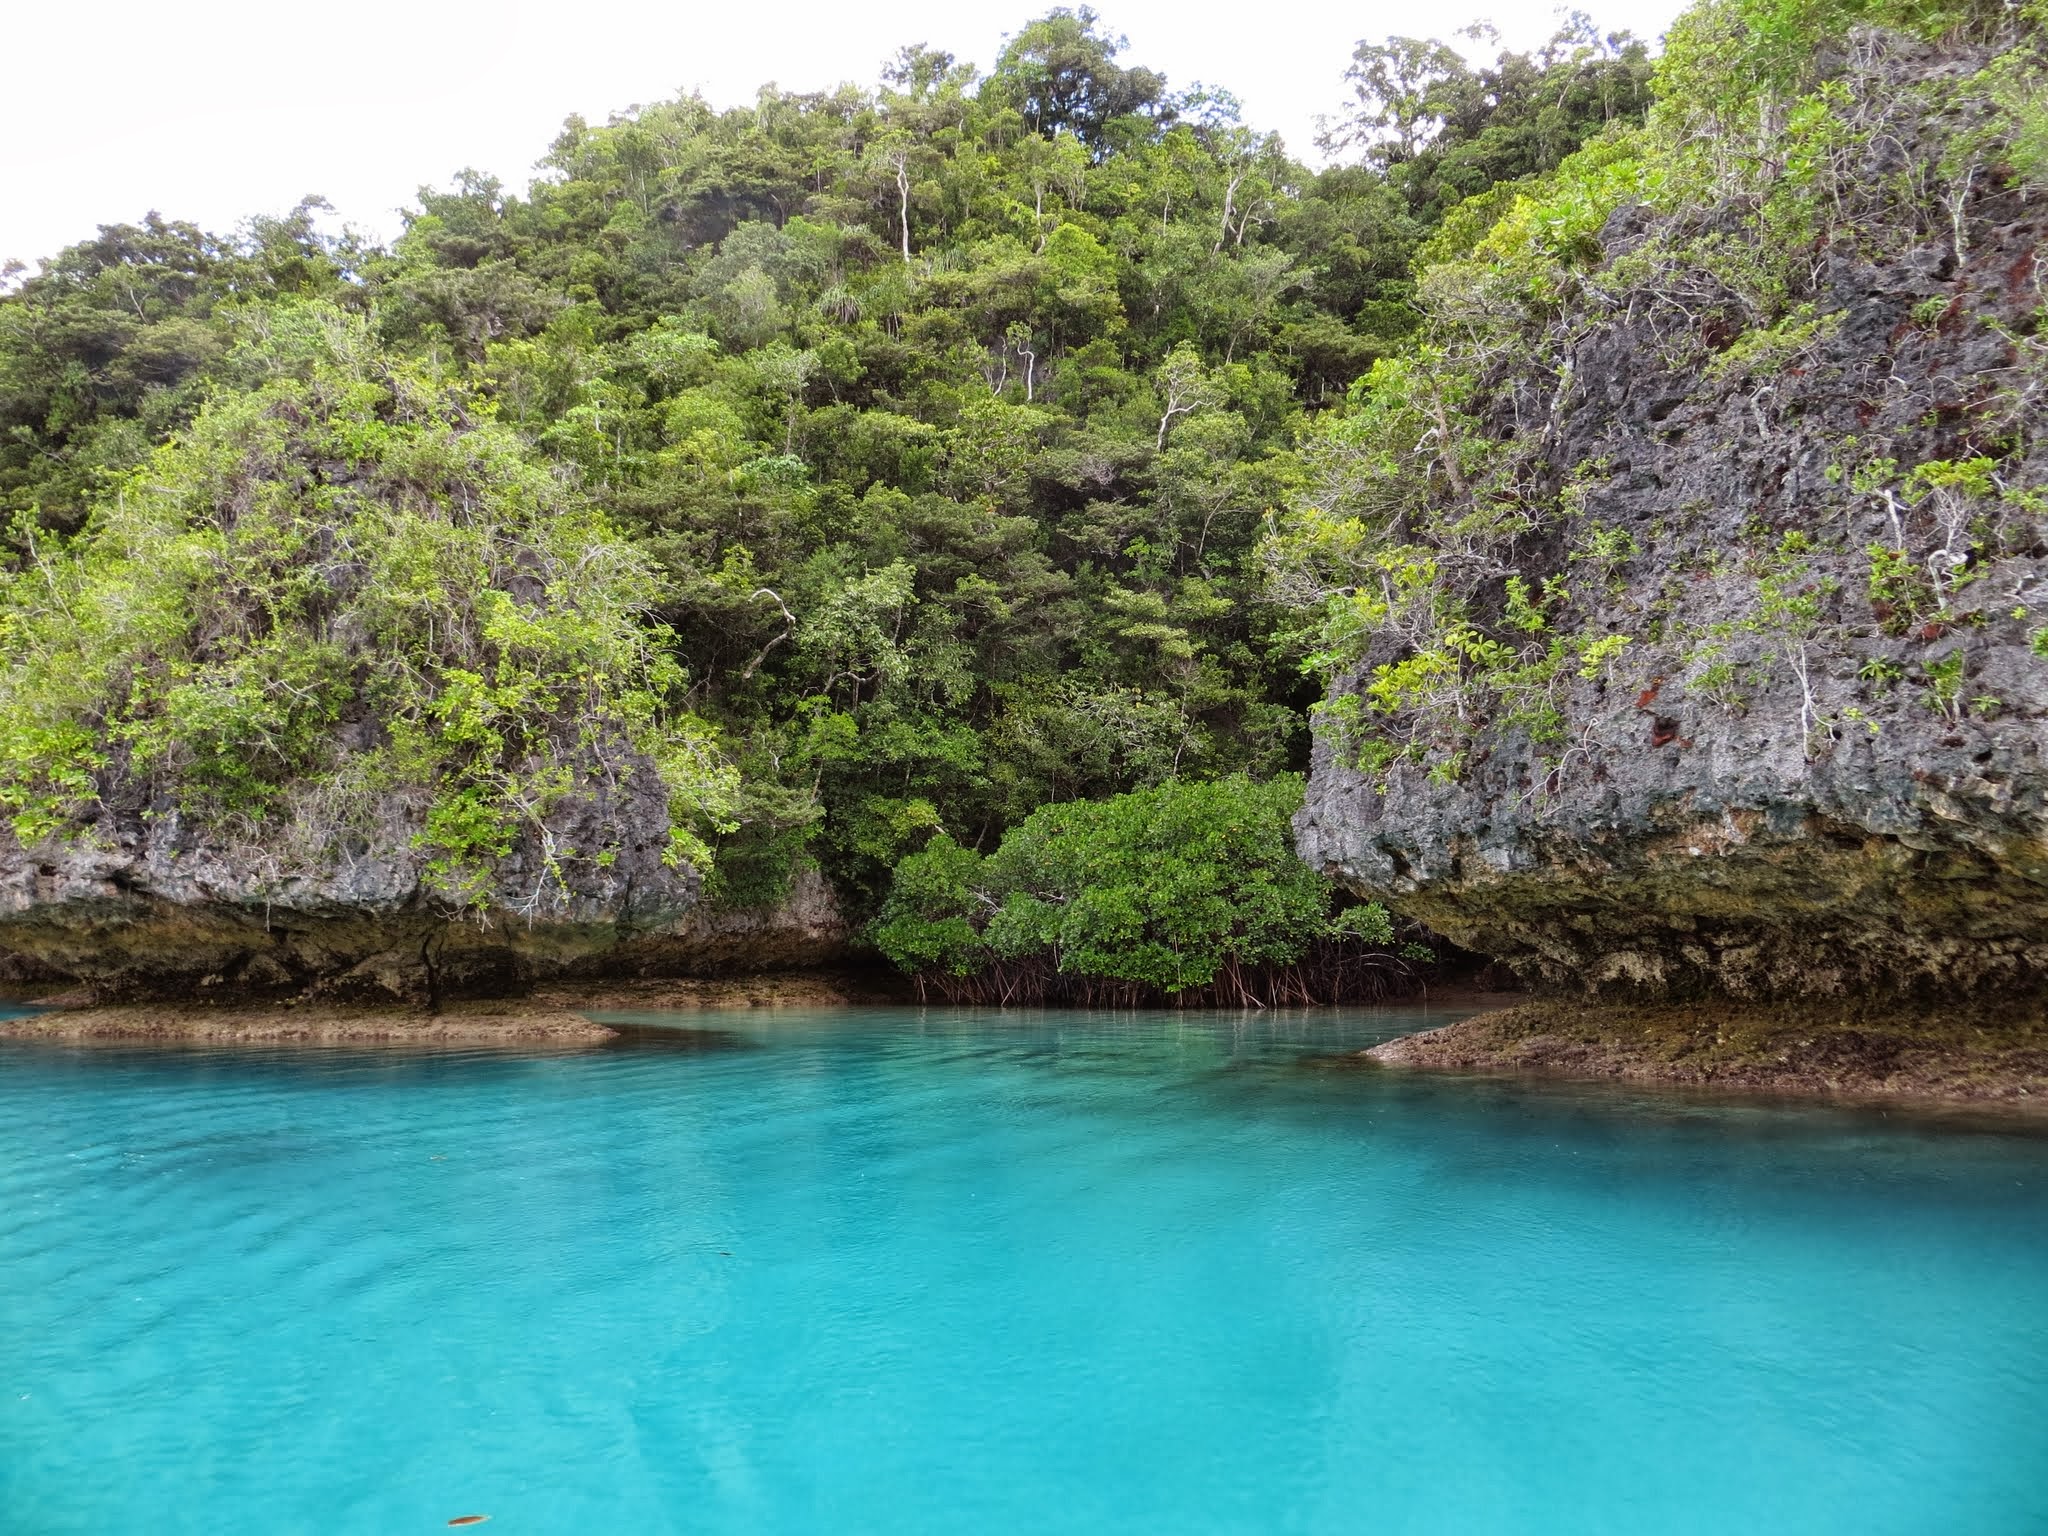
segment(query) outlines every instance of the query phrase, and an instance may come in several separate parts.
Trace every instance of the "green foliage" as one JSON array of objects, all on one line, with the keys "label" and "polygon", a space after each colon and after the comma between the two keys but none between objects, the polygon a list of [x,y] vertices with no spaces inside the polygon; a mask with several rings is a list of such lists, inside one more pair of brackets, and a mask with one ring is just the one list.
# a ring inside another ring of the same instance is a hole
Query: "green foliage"
[{"label": "green foliage", "polygon": [[[387,793],[423,785],[429,796],[422,839],[433,884],[460,904],[483,899],[494,862],[523,830],[543,836],[547,814],[575,782],[629,769],[627,753],[651,757],[673,795],[674,856],[698,858],[732,791],[707,730],[673,707],[683,678],[648,617],[664,596],[660,576],[502,428],[467,418],[460,393],[376,354],[363,322],[319,302],[269,312],[265,333],[244,344],[235,361],[265,383],[218,400],[123,483],[69,548],[32,553],[0,590],[0,796],[24,841],[90,825],[100,806],[168,807],[254,835],[288,808],[321,806],[341,838]],[[602,858],[608,846],[551,849],[554,861]]]},{"label": "green foliage", "polygon": [[1963,691],[1967,655],[1958,647],[1937,660],[1930,661],[1923,668],[1924,702],[1929,709],[1952,723],[1960,721],[1967,709]]},{"label": "green foliage", "polygon": [[89,503],[145,457],[155,444],[187,423],[203,398],[205,381],[227,359],[240,323],[262,304],[315,295],[346,296],[346,277],[364,254],[349,244],[322,239],[313,221],[326,204],[312,198],[283,219],[257,218],[239,239],[223,239],[152,214],[140,225],[106,225],[95,238],[62,252],[0,301],[0,520],[13,522],[26,512],[45,526],[71,532],[83,523]]},{"label": "green foliage", "polygon": [[2023,184],[2037,191],[2048,189],[2048,81],[2041,76],[2038,47],[2030,50],[2015,50],[2000,57],[1986,72],[1991,93],[2004,119],[1999,125],[2013,169]]},{"label": "green foliage", "polygon": [[[1442,349],[1417,348],[1416,252],[1488,233],[1459,203],[1556,174],[1552,204],[1522,210],[1532,292],[1588,262],[1604,211],[1637,187],[1626,133],[1647,107],[1648,51],[1576,21],[1540,49],[1469,67],[1431,44],[1388,74],[1358,52],[1360,158],[1313,173],[1217,89],[1170,90],[1084,7],[1027,20],[986,73],[923,47],[899,52],[874,89],[776,91],[727,111],[689,95],[564,128],[524,190],[469,171],[421,196],[389,250],[323,239],[311,206],[228,239],[162,221],[106,229],[0,298],[0,512],[14,531],[4,611],[0,782],[23,836],[78,828],[100,804],[144,805],[266,836],[316,801],[329,821],[395,795],[419,806],[434,880],[455,900],[481,899],[497,862],[573,790],[645,752],[675,789],[680,856],[720,858],[709,889],[723,903],[772,900],[813,860],[862,917],[940,848],[934,828],[990,848],[1046,807],[1207,780],[1256,785],[1307,764],[1305,651],[1333,657],[1378,624],[1409,625],[1430,653],[1388,684],[1389,700],[1483,673],[1536,730],[1554,732],[1558,680],[1610,668],[1621,641],[1564,626],[1569,597],[1538,582],[1519,598],[1544,626],[1503,650],[1440,580],[1533,529],[1476,417],[1485,402]],[[1297,562],[1363,568],[1327,627],[1265,600],[1268,523],[1332,469],[1362,486],[1370,514]],[[1435,493],[1465,495],[1451,555],[1389,533]],[[1400,124],[1398,154],[1368,117]]]},{"label": "green foliage", "polygon": [[1809,635],[1823,619],[1825,600],[1833,591],[1832,578],[1815,578],[1813,572],[1814,541],[1802,531],[1790,530],[1751,560],[1756,570],[1756,603],[1746,627],[1761,635],[1794,641]]},{"label": "green foliage", "polygon": [[[105,229],[0,300],[0,493],[21,570],[46,560],[208,397],[267,387],[246,346],[278,307],[316,296],[369,315],[381,357],[461,396],[479,431],[490,416],[661,569],[657,641],[747,768],[730,846],[760,890],[812,855],[863,901],[936,819],[989,840],[1043,803],[1194,776],[1302,765],[1303,658],[1327,677],[1376,657],[1362,713],[1325,712],[1366,758],[1456,772],[1475,721],[1505,721],[1558,741],[1573,687],[1616,680],[1634,655],[1590,614],[1635,553],[1630,531],[1582,525],[1600,466],[1554,466],[1487,416],[1504,366],[1546,356],[1582,303],[1686,305],[1714,335],[1712,374],[1753,388],[1812,359],[1833,323],[1802,283],[1860,195],[1852,169],[1881,126],[1844,77],[1839,41],[1858,25],[1998,40],[1981,75],[1938,87],[1957,136],[1940,175],[2041,175],[2039,6],[2019,25],[1998,0],[1712,0],[1681,17],[1655,69],[1644,45],[1574,18],[1539,49],[1473,62],[1438,40],[1362,41],[1331,142],[1359,157],[1312,175],[1216,90],[1171,91],[1084,7],[1025,22],[986,74],[927,48],[903,49],[874,90],[777,92],[727,112],[689,96],[566,127],[523,193],[471,172],[423,194],[389,252],[320,238],[310,205],[228,240],[160,220]],[[274,656],[292,692],[157,679],[160,735],[51,750],[57,776],[109,752],[170,775],[222,814],[262,816],[296,769],[251,774],[229,734],[249,724],[270,764],[312,760],[337,708],[328,663]],[[1871,596],[1898,615],[1945,614],[1994,549],[2010,490],[1880,472],[1877,461],[1847,470],[1857,492],[1955,516],[1935,563],[1903,536],[1872,557]],[[484,744],[516,704],[484,671],[473,697],[435,724]],[[1901,226],[1925,235],[1945,189],[1880,189]],[[1631,206],[1658,214],[1652,236],[1612,255],[1602,235]],[[1766,629],[1799,615],[1759,580]],[[1564,523],[1562,564],[1522,565]],[[1865,208],[1855,238],[1886,235]]]},{"label": "green foliage", "polygon": [[1904,635],[1937,607],[1938,599],[1923,570],[1904,549],[1873,543],[1865,549],[1869,562],[1867,593],[1885,634]]},{"label": "green foliage", "polygon": [[[1380,908],[1348,908],[1288,851],[1312,698],[1318,724],[1366,774],[1466,775],[1492,732],[1518,735],[1552,767],[1579,753],[1584,701],[1651,682],[1662,617],[1616,612],[1658,535],[1601,515],[1608,462],[1554,463],[1544,415],[1570,396],[1577,337],[1601,315],[1672,316],[1670,369],[1710,381],[1766,432],[1772,382],[1817,364],[1835,332],[1819,252],[1885,263],[1908,242],[1966,243],[1971,188],[2048,180],[2039,0],[2017,20],[2002,0],[1709,0],[1679,19],[1663,59],[1576,16],[1540,49],[1474,62],[1437,40],[1361,42],[1330,145],[1356,154],[1313,173],[1216,89],[1170,90],[1084,7],[1027,20],[986,74],[925,47],[901,50],[874,89],[777,91],[727,111],[690,95],[564,128],[524,191],[469,171],[421,198],[387,251],[321,237],[315,202],[228,239],[160,219],[106,228],[0,297],[0,797],[20,838],[90,834],[102,811],[195,817],[254,840],[412,807],[434,883],[455,903],[485,900],[499,860],[534,839],[549,875],[616,856],[616,827],[588,847],[559,847],[548,817],[569,795],[650,762],[671,793],[676,857],[708,862],[715,901],[769,902],[816,860],[894,960],[920,976],[976,977],[1023,965],[1175,997],[1324,948],[1387,949],[1396,936]],[[1865,517],[1866,595],[1894,637],[1987,620],[1966,595],[2048,510],[1992,432],[1954,458],[1906,466],[1847,440],[1812,526],[1757,528],[1703,569],[1737,611],[1685,645],[1676,685],[1736,711],[1773,677],[1799,680],[1809,752],[1866,715],[1818,712],[1810,661],[1842,624],[1822,522]],[[1874,90],[1861,27],[1976,39],[1983,70]],[[1960,646],[1918,674],[1945,718],[2004,707],[1967,691]],[[1910,176],[1863,173],[1903,119],[1948,136]]]},{"label": "green foliage", "polygon": [[1286,967],[1300,960],[1314,940],[1331,937],[1384,948],[1394,933],[1383,907],[1355,907],[1332,920],[1333,884],[1294,857],[1289,823],[1303,796],[1299,776],[1282,776],[1262,784],[1238,775],[1207,783],[1174,782],[1101,800],[1042,806],[1009,831],[995,851],[984,857],[942,833],[898,864],[889,897],[870,931],[881,952],[906,971],[968,976],[1001,962],[1040,962],[1072,976],[1120,982],[1166,996],[1210,986],[1227,969]]},{"label": "green foliage", "polygon": [[1760,97],[1790,98],[1810,89],[1823,66],[1823,45],[1841,38],[1857,25],[1894,29],[1933,39],[1953,32],[1990,32],[2007,22],[2014,9],[1999,0],[1709,0],[1686,10],[1671,27],[1657,73],[1658,94],[1668,117],[1729,119],[1753,107]]},{"label": "green foliage", "polygon": [[[900,55],[877,92],[766,93],[754,107],[718,112],[691,98],[645,107],[600,127],[572,121],[523,197],[478,176],[424,195],[403,239],[364,265],[385,346],[443,359],[663,563],[676,595],[663,608],[702,705],[751,767],[725,852],[820,861],[858,910],[880,901],[895,863],[939,822],[992,840],[1044,802],[1100,796],[1168,780],[1303,766],[1307,695],[1284,614],[1259,601],[1263,520],[1302,477],[1295,446],[1304,422],[1412,327],[1408,259],[1450,200],[1379,160],[1311,176],[1218,91],[1170,92],[1086,11],[1056,11],[1022,28],[986,76],[922,49]],[[1434,183],[1473,192],[1564,153],[1600,123],[1641,115],[1642,48],[1573,34],[1534,59],[1509,54],[1446,123]]]},{"label": "green foliage", "polygon": [[1708,377],[1718,379],[1766,378],[1799,365],[1840,326],[1841,314],[1819,315],[1811,303],[1801,305],[1774,324],[1744,333],[1710,363]]},{"label": "green foliage", "polygon": [[[1646,45],[1624,33],[1602,35],[1586,15],[1574,13],[1540,49],[1528,54],[1506,52],[1476,68],[1457,50],[1439,41],[1400,37],[1359,44],[1347,74],[1356,102],[1325,134],[1325,146],[1362,145],[1416,211],[1440,217],[1462,200],[1482,195],[1495,186],[1549,171],[1606,125],[1639,119],[1648,105],[1651,62]],[[1498,39],[1491,28],[1479,23],[1464,34],[1475,42]]]}]

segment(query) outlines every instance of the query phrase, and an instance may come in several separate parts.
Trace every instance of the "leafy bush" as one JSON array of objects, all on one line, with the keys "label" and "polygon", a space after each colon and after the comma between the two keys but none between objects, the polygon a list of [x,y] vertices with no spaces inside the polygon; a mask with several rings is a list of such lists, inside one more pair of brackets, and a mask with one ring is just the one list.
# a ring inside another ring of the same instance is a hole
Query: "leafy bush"
[{"label": "leafy bush", "polygon": [[1094,982],[1130,998],[1203,995],[1238,1001],[1312,993],[1319,978],[1301,971],[1316,945],[1382,951],[1393,942],[1392,921],[1379,905],[1354,907],[1332,918],[1335,886],[1293,853],[1290,820],[1302,802],[1302,780],[1286,775],[1263,783],[1237,775],[1204,784],[1178,781],[1101,800],[1041,806],[985,857],[942,832],[897,865],[890,896],[870,931],[877,945],[897,965],[953,995],[1038,997]]}]

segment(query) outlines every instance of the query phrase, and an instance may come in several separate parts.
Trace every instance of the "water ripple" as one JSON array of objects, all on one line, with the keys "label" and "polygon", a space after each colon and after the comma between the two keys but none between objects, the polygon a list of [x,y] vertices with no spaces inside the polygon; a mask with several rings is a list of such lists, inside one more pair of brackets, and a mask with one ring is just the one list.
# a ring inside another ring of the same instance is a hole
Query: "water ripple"
[{"label": "water ripple", "polygon": [[747,1015],[725,1028],[643,1014],[621,1047],[578,1055],[0,1048],[0,1530],[422,1532],[475,1509],[509,1532],[807,1531],[2022,1532],[2048,1521],[2048,1138],[1819,1107],[1720,1104],[1647,1092],[1300,1069],[1299,1062],[1385,1038],[1400,1017],[981,1014],[940,1010]]}]

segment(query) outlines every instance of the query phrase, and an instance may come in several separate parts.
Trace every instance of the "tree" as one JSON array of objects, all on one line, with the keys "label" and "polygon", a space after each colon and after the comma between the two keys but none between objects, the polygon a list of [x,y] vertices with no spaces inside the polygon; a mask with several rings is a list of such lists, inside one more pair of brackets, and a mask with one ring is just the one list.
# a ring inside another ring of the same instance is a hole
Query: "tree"
[{"label": "tree", "polygon": [[[1234,775],[1211,783],[1174,782],[1105,800],[1043,806],[1010,832],[995,852],[983,858],[942,832],[898,865],[890,896],[871,930],[884,955],[943,994],[1004,1001],[1066,996],[1143,1000],[1218,999],[1240,1004],[1305,998],[1397,967],[1391,922],[1380,907],[1353,908],[1333,918],[1334,885],[1294,857],[1289,819],[1302,800],[1302,780],[1288,775],[1262,784]],[[1326,949],[1317,968],[1302,964],[1319,945]]]},{"label": "tree", "polygon": [[1017,110],[1032,132],[1050,139],[1063,129],[1072,132],[1098,159],[1111,148],[1110,127],[1118,119],[1161,114],[1165,106],[1165,77],[1147,69],[1123,69],[1114,62],[1128,40],[1100,33],[1098,15],[1085,4],[1077,9],[1059,7],[1025,26],[1003,49],[984,90]]}]

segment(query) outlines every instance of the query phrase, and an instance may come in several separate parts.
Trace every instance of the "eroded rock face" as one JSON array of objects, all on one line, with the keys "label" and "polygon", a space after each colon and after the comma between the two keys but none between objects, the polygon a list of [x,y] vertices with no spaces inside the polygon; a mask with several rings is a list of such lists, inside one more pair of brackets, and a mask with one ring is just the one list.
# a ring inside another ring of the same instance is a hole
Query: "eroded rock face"
[{"label": "eroded rock face", "polygon": [[774,905],[738,909],[700,905],[675,923],[635,933],[611,949],[581,958],[568,966],[564,976],[616,979],[717,976],[832,967],[847,962],[852,934],[829,882],[815,867],[796,871],[786,896]]},{"label": "eroded rock face", "polygon": [[107,813],[83,836],[26,847],[0,833],[0,966],[16,981],[78,980],[102,996],[206,997],[299,992],[346,1001],[430,1001],[439,996],[508,994],[581,960],[686,929],[700,884],[696,871],[664,862],[669,826],[666,789],[645,762],[610,782],[594,782],[555,810],[546,829],[554,848],[608,847],[613,857],[544,859],[540,832],[529,833],[492,871],[487,905],[460,913],[432,887],[426,854],[413,844],[425,810],[416,800],[397,795],[380,805],[374,826],[345,834],[301,823],[270,844],[235,843],[176,816]]},{"label": "eroded rock face", "polygon": [[[2004,451],[1999,472],[2009,486],[2048,485],[2042,435],[2041,242],[2048,229],[2042,198],[1988,184],[1975,191],[1961,233],[1935,232],[1891,258],[1868,260],[1848,238],[1821,252],[1816,309],[1829,326],[1805,357],[1765,378],[1664,360],[1701,349],[1669,308],[1631,306],[1581,332],[1542,445],[1551,464],[1603,466],[1554,538],[1558,550],[1582,547],[1591,527],[1626,531],[1636,553],[1612,567],[1598,619],[1630,642],[1616,666],[1569,682],[1564,740],[1538,745],[1524,732],[1482,726],[1457,782],[1407,763],[1368,777],[1322,741],[1297,831],[1303,857],[1468,948],[1505,960],[1530,982],[1651,996],[1717,993],[1748,997],[2025,991],[2048,984],[2048,665],[2031,647],[2048,614],[2048,519],[2006,506],[2000,555],[1938,618],[1889,612],[1871,580],[1871,543],[1930,548],[1940,505],[1858,493],[1840,466],[1879,451],[1902,467]],[[1743,561],[1796,528],[1815,541],[1800,583],[1820,612],[1799,637],[1758,632],[1758,577]],[[1543,420],[1550,402],[1511,378],[1496,405],[1502,419]],[[1604,234],[1610,257],[1641,239],[1645,216],[1625,209]],[[1926,148],[1892,141],[1871,153],[1912,157]],[[1722,648],[1713,671],[1701,654],[1707,634]]]},{"label": "eroded rock face", "polygon": [[[1576,792],[1539,793],[1532,753],[1507,745],[1455,790],[1396,774],[1384,794],[1325,759],[1297,827],[1303,855],[1467,948],[1502,959],[1529,982],[1658,997],[1717,992],[1749,998],[2021,991],[2048,981],[2048,786],[2038,728],[1977,726],[1908,743],[1860,740],[1840,764],[1806,765],[1767,739],[1768,717],[1753,717],[1749,730],[1716,730],[1714,720],[1680,722],[1696,734],[1637,752]],[[1626,700],[1604,720],[1618,731],[1633,723]]]}]

